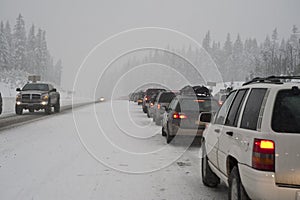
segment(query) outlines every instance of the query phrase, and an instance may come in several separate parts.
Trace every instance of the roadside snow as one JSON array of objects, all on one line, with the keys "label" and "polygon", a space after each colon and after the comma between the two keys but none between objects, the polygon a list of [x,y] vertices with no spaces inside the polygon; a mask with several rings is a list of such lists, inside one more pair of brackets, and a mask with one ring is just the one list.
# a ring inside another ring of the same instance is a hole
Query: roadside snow
[{"label": "roadside snow", "polygon": [[[59,114],[49,118],[8,130],[2,131],[0,135],[0,193],[1,199],[41,199],[45,200],[60,199],[128,199],[132,200],[149,199],[227,199],[227,190],[224,184],[213,190],[204,186],[201,182],[198,156],[199,146],[195,145],[185,150],[185,145],[177,142],[172,145],[166,145],[165,140],[158,132],[160,128],[154,125],[141,111],[141,107],[126,101],[115,101],[114,103],[106,102],[85,107],[76,110],[72,113]],[[166,149],[141,158],[129,152],[142,153],[152,152],[159,149]],[[142,172],[150,169],[159,169],[155,172],[134,174],[134,170]],[[129,151],[124,152],[109,143],[107,137],[118,146]],[[82,141],[79,140],[78,134],[72,114],[75,114],[76,122]],[[100,139],[83,147],[82,142],[92,142],[88,139]],[[116,120],[112,122],[111,107],[112,105]],[[95,116],[101,122],[102,130],[97,126]],[[104,163],[99,162],[90,155],[98,156]],[[143,139],[134,138],[138,136],[146,137]],[[168,167],[162,167],[164,163],[168,163]],[[183,153],[180,157],[176,158],[178,154]],[[94,115],[94,120],[89,119]],[[78,114],[83,118],[78,118]]]}]

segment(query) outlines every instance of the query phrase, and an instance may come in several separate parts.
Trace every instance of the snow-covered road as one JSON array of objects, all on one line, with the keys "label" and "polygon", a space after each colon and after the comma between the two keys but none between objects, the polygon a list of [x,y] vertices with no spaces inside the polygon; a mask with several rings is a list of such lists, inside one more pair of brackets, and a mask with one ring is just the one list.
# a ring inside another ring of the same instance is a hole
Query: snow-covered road
[{"label": "snow-covered road", "polygon": [[157,126],[141,112],[141,107],[127,101],[114,101],[101,103],[79,108],[71,112],[63,113],[56,116],[0,132],[0,199],[44,199],[123,199],[227,199],[227,189],[223,183],[216,189],[211,189],[204,186],[201,181],[199,163],[199,145],[195,144],[186,149],[188,142],[181,142],[180,138],[173,144],[167,145],[160,133],[160,127]]}]

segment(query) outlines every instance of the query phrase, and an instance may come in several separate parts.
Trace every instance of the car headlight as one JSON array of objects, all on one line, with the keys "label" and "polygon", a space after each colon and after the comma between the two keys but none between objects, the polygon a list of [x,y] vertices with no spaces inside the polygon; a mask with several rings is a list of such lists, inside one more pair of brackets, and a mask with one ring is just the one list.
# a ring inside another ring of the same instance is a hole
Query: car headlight
[{"label": "car headlight", "polygon": [[42,96],[42,100],[47,101],[49,99],[49,95],[47,94],[43,95]]},{"label": "car headlight", "polygon": [[22,100],[21,99],[21,94],[19,92],[16,96],[16,101]]}]

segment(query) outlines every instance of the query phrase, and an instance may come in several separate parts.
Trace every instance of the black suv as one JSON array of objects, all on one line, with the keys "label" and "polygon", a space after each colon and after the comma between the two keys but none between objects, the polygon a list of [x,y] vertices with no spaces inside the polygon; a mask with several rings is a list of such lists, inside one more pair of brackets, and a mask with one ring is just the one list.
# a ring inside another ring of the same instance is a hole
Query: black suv
[{"label": "black suv", "polygon": [[162,120],[162,135],[167,137],[166,138],[167,143],[170,143],[175,136],[178,135],[194,136],[195,137],[202,136],[203,131],[205,128],[205,123],[199,123],[198,117],[200,113],[205,112],[210,112],[214,113],[219,109],[219,105],[216,100],[209,96],[201,96],[201,97],[193,95],[179,95],[175,97],[170,103],[166,111],[165,119]]},{"label": "black suv", "polygon": [[22,89],[18,88],[16,90],[18,93],[16,97],[16,101],[15,110],[16,114],[20,115],[23,113],[23,109],[28,109],[30,113],[31,112],[35,112],[33,111],[38,110],[44,109],[46,114],[50,114],[51,112],[51,108],[54,107],[54,112],[60,112],[60,95],[53,86],[53,85],[45,83],[27,83]]}]

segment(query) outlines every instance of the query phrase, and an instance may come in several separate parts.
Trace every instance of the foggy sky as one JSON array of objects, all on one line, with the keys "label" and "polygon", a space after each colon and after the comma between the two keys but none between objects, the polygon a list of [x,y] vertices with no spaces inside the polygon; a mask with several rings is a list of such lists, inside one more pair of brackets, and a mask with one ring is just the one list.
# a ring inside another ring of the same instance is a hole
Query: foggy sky
[{"label": "foggy sky", "polygon": [[201,0],[190,1],[160,0],[153,0],[149,1],[137,0],[129,1],[123,0],[117,1],[87,0],[83,1],[67,0],[0,0],[0,20],[9,20],[12,26],[15,24],[15,20],[19,13],[23,15],[28,30],[29,26],[33,23],[37,26],[47,31],[47,36],[48,46],[52,55],[57,59],[62,58],[64,68],[62,82],[63,86],[67,88],[72,87],[73,81],[76,71],[87,54],[94,46],[112,35],[131,28],[150,26],[161,27],[173,29],[180,31],[189,35],[201,43],[204,36],[208,29],[211,31],[212,38],[223,43],[228,32],[232,33],[233,41],[239,32],[243,40],[247,37],[255,37],[260,41],[264,40],[266,34],[271,34],[274,27],[278,28],[279,37],[287,37],[290,33],[292,25],[297,25],[300,29],[300,0],[294,0],[209,0],[205,1]]}]

